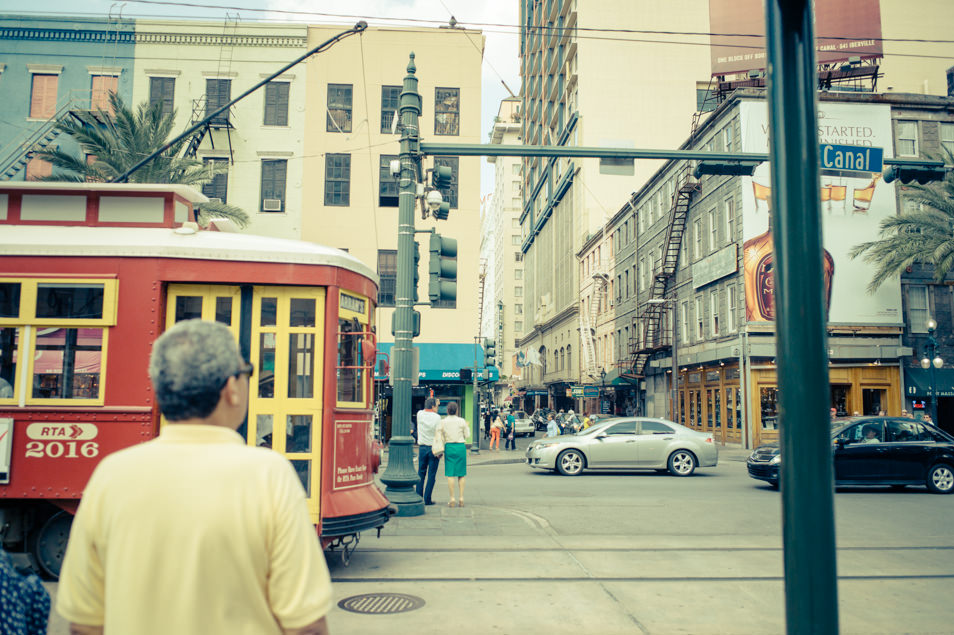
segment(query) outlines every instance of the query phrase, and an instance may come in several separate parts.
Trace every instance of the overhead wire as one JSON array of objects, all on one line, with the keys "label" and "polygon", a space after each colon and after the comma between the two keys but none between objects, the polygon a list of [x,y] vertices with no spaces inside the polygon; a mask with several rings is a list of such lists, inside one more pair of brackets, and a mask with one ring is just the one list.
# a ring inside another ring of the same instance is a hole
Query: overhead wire
[{"label": "overhead wire", "polygon": [[[371,143],[371,136],[370,113],[368,98],[368,87],[363,40],[363,31],[359,36],[360,55],[362,74],[365,111],[366,131],[368,142],[369,183],[371,195],[369,209],[371,213],[371,223],[374,233],[375,256],[380,250],[380,244],[378,235],[377,220],[375,213],[378,206],[375,204],[374,177],[375,175],[373,157],[370,151]],[[379,190],[380,192],[380,182],[381,176],[379,171],[378,176]]]}]

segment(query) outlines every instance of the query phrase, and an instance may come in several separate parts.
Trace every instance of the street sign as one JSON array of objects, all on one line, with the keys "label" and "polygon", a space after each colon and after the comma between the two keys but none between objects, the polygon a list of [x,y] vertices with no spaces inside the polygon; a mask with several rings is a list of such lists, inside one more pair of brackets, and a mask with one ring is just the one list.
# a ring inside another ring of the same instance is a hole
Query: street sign
[{"label": "street sign", "polygon": [[875,147],[826,144],[820,144],[820,151],[821,169],[843,172],[862,172],[866,173],[881,172],[883,168],[883,149]]},{"label": "street sign", "polygon": [[599,388],[595,386],[573,386],[571,389],[571,397],[576,398],[597,398],[599,395]]}]

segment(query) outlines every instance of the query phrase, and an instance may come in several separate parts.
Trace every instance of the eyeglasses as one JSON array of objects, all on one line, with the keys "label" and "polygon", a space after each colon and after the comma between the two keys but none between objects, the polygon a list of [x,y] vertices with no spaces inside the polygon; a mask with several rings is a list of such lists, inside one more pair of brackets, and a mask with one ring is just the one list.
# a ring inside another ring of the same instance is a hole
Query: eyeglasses
[{"label": "eyeglasses", "polygon": [[224,388],[229,378],[234,377],[237,379],[241,377],[242,375],[246,375],[250,380],[254,373],[254,367],[251,363],[243,362],[243,366],[236,372],[230,375],[225,377],[222,381],[220,389]]}]

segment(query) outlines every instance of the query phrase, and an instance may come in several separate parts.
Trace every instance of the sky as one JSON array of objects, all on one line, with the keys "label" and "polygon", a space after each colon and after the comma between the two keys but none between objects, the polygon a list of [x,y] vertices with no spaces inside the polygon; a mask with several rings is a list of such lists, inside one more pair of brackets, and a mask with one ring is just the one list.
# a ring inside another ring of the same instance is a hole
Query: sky
[{"label": "sky", "polygon": [[[86,16],[140,18],[170,17],[202,19],[225,19],[227,13],[246,21],[274,20],[287,22],[338,23],[351,26],[361,18],[371,26],[399,25],[399,20],[415,20],[414,25],[437,26],[447,23],[453,15],[459,25],[483,30],[486,38],[482,75],[481,123],[482,139],[486,140],[501,100],[509,95],[504,83],[517,95],[520,89],[517,26],[519,18],[518,0],[384,0],[218,0],[128,0],[124,2],[107,0],[34,0],[27,5],[18,0],[0,0],[0,11],[12,13],[81,15]],[[493,190],[493,166],[481,160],[481,196]],[[480,25],[515,25],[510,28]]]}]

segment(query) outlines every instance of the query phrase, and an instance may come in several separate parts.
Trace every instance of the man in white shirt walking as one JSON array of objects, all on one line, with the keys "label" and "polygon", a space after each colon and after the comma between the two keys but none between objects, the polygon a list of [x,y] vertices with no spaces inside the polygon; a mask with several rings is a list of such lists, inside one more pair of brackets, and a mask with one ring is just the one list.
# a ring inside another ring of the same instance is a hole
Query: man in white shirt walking
[{"label": "man in white shirt walking", "polygon": [[435,429],[442,419],[437,411],[438,403],[435,398],[428,398],[425,402],[425,408],[417,413],[417,442],[419,447],[418,458],[418,467],[419,481],[416,487],[417,494],[423,497],[425,505],[433,505],[432,494],[435,483],[437,470],[441,458],[432,454],[432,445],[434,441]]}]

